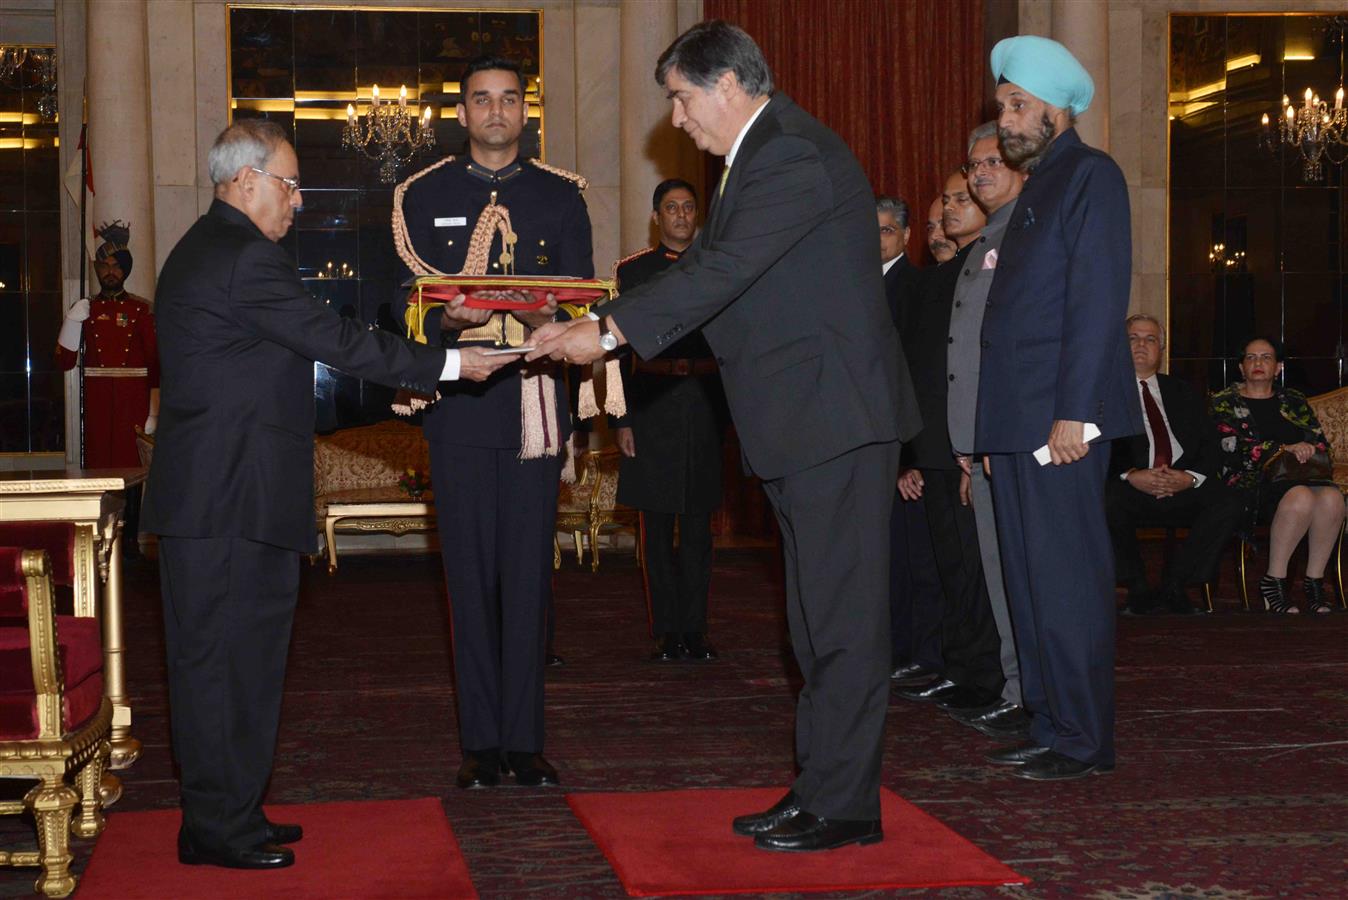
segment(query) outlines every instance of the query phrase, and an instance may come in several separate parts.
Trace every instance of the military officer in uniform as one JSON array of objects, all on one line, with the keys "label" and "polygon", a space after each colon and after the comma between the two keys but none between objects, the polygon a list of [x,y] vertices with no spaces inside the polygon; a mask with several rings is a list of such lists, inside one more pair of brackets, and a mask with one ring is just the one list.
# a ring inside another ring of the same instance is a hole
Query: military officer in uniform
[{"label": "military officer in uniform", "polygon": [[[155,432],[159,389],[159,370],[154,317],[148,300],[125,291],[124,284],[132,269],[133,258],[129,250],[129,226],[116,219],[94,230],[103,242],[96,250],[94,268],[101,290],[94,298],[77,300],[68,310],[58,337],[57,356],[63,370],[69,371],[78,365],[81,337],[84,343],[84,467],[89,468],[123,468],[140,466],[134,429],[141,425],[148,435]],[[140,489],[128,490],[124,547],[128,556],[136,552]]]},{"label": "military officer in uniform", "polygon": [[[649,361],[632,354],[624,367],[624,387],[629,413],[616,421],[615,438],[623,454],[617,501],[641,511],[641,534],[651,630],[656,640],[655,660],[712,660],[718,656],[707,640],[707,604],[712,558],[711,514],[721,501],[722,436],[726,414],[716,363],[701,331],[694,331]],[[692,242],[696,226],[697,198],[692,185],[677,178],[661,182],[654,191],[652,216],[660,232],[660,243],[620,261],[615,270],[619,291],[639,285],[673,265]],[[679,543],[675,549],[675,520]]]},{"label": "military officer in uniform", "polygon": [[[558,483],[570,428],[567,397],[559,366],[511,364],[483,383],[440,384],[440,398],[423,416],[436,495],[439,534],[451,611],[462,762],[456,781],[461,788],[491,787],[507,772],[524,785],[557,784],[558,774],[543,756],[543,673]],[[448,273],[542,275],[593,277],[591,229],[580,177],[519,156],[519,138],[528,115],[519,65],[501,58],[483,57],[470,62],[461,80],[462,99],[456,111],[469,136],[467,155],[443,160],[409,177],[395,192],[394,233],[399,252],[414,274]],[[532,330],[559,315],[555,301],[538,310],[505,312],[468,308],[461,297],[426,312],[420,324],[431,346],[521,346]],[[470,235],[482,218],[499,223],[485,261],[469,254]]]}]

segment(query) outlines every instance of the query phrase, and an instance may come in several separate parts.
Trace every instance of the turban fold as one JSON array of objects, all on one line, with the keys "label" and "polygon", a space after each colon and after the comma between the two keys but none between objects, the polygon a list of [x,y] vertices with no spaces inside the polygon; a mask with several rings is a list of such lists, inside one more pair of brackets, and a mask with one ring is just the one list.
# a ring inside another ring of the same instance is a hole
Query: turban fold
[{"label": "turban fold", "polygon": [[1071,111],[1072,115],[1079,115],[1089,108],[1094,92],[1094,84],[1088,72],[1064,45],[1050,39],[1032,35],[1020,35],[999,41],[993,48],[990,61],[993,77],[999,81],[1013,82],[1050,105]]}]

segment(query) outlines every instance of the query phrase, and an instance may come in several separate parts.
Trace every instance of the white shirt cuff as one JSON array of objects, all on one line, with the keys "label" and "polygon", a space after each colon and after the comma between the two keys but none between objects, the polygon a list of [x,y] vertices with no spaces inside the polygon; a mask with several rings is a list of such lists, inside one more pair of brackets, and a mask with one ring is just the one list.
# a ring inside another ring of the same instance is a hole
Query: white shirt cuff
[{"label": "white shirt cuff", "polygon": [[589,319],[597,321],[599,320],[600,316],[591,310],[592,311],[587,311],[586,315]]},{"label": "white shirt cuff", "polygon": [[439,379],[441,381],[455,381],[459,379],[460,375],[460,351],[457,349],[446,349],[446,360]]},{"label": "white shirt cuff", "polygon": [[1202,473],[1191,470],[1185,470],[1187,474],[1191,475],[1195,480],[1194,488],[1201,487],[1207,477]]}]

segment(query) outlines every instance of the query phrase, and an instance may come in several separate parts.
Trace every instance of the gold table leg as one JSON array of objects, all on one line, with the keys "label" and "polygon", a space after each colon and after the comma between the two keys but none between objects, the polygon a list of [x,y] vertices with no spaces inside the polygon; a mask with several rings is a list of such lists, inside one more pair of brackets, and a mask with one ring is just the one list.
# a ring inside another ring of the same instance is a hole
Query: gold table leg
[{"label": "gold table leg", "polygon": [[114,528],[109,551],[104,612],[105,692],[113,707],[110,769],[124,769],[132,765],[141,754],[141,742],[130,735],[131,709],[125,695],[125,676],[123,662],[123,648],[121,525],[120,520]]}]

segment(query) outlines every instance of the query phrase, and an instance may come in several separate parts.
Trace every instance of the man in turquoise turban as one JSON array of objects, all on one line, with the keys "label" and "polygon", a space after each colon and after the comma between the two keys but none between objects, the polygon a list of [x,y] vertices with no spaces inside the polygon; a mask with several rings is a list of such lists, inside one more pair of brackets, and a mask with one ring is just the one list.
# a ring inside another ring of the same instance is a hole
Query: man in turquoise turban
[{"label": "man in turquoise turban", "polygon": [[1089,106],[1094,88],[1088,73],[1064,46],[1048,39],[1020,35],[997,43],[990,60],[997,83],[998,135],[1004,161],[1031,174],[1011,215],[986,303],[974,450],[988,455],[1005,583],[1021,669],[1024,708],[1031,714],[1031,742],[990,753],[988,759],[1032,780],[1057,780],[1107,772],[1114,768],[1114,560],[1103,507],[1109,446],[1092,446],[1090,438],[1104,442],[1141,432],[1139,390],[1118,321],[1127,314],[1131,272],[1130,217],[1127,187],[1120,169],[1106,153],[1083,144],[1072,123]]}]

